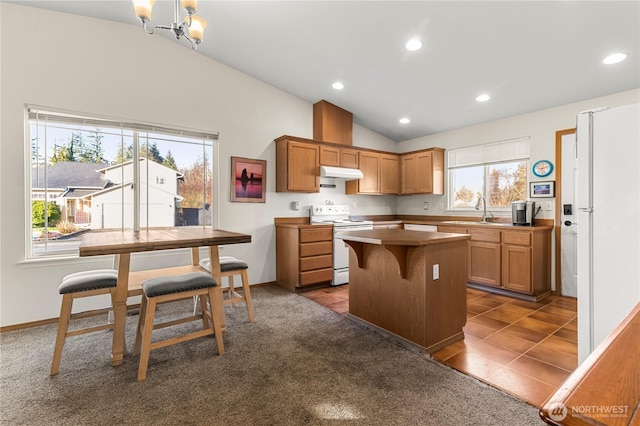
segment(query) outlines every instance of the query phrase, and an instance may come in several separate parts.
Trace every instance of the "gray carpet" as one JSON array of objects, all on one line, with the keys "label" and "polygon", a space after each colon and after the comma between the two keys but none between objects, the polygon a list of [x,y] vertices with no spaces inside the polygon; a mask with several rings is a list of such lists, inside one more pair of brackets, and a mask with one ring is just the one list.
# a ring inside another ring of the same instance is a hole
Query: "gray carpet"
[{"label": "gray carpet", "polygon": [[[243,305],[225,308],[228,331],[224,337],[226,354],[215,356],[215,338],[204,338],[152,351],[146,382],[136,382],[138,357],[127,357],[119,369],[110,366],[111,331],[105,331],[68,339],[63,353],[60,374],[50,379],[49,371],[56,329],[54,325],[2,333],[0,363],[1,406],[0,424],[7,425],[321,425],[329,424],[374,425],[523,425],[540,424],[536,408],[434,361],[418,350],[404,347],[392,340],[302,297],[274,287],[266,286],[252,289],[257,322],[250,325]],[[190,311],[190,301],[159,307],[158,314],[165,318],[178,311]],[[132,349],[137,316],[130,316],[127,323],[127,342]],[[104,316],[79,321],[96,323]]]}]

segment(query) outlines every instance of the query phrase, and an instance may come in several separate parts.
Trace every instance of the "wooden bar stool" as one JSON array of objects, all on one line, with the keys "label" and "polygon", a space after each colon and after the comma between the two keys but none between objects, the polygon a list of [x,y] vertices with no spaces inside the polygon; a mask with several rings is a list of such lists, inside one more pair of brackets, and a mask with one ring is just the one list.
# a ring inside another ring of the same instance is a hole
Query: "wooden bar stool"
[{"label": "wooden bar stool", "polygon": [[[238,302],[245,302],[250,323],[255,322],[255,318],[252,304],[248,274],[248,267],[247,263],[232,256],[221,256],[220,261],[221,277],[228,277],[228,289],[229,297],[223,300],[225,305],[233,305]],[[242,281],[243,294],[240,294],[235,291],[234,276],[240,276]],[[200,266],[210,272],[210,259],[206,258],[199,262]]]},{"label": "wooden bar stool", "polygon": [[[141,307],[134,349],[134,355],[140,354],[138,377],[139,382],[145,380],[150,351],[156,349],[201,337],[214,334],[216,338],[219,356],[224,353],[224,348],[221,325],[219,319],[225,314],[218,311],[221,297],[221,292],[214,278],[206,272],[192,272],[173,276],[151,278],[142,283],[142,296]],[[201,314],[162,323],[154,324],[156,305],[160,303],[181,300],[197,296],[200,298],[201,308]],[[180,336],[152,343],[152,330],[202,319],[203,325],[203,330],[193,332]],[[207,296],[209,301],[207,308]]]},{"label": "wooden bar stool", "polygon": [[58,328],[52,363],[50,373],[52,376],[58,374],[63,348],[66,338],[78,335],[109,329],[113,329],[113,324],[109,323],[103,325],[68,331],[69,323],[72,318],[72,307],[74,299],[106,294],[110,294],[112,306],[115,302],[115,293],[116,289],[118,272],[114,269],[104,269],[100,270],[86,271],[70,274],[64,277],[58,289],[59,293],[63,296],[58,324]]}]

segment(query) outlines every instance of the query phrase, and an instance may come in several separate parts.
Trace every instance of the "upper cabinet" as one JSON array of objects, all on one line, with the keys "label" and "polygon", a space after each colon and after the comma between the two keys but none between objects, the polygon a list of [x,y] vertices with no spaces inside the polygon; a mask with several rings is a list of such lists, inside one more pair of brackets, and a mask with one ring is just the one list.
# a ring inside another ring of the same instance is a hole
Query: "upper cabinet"
[{"label": "upper cabinet", "polygon": [[319,180],[320,148],[317,143],[304,142],[304,139],[287,136],[282,136],[276,140],[276,192],[319,192]]},{"label": "upper cabinet", "polygon": [[320,141],[336,143],[351,146],[352,142],[353,114],[326,101],[322,100],[313,105],[313,138]]},{"label": "upper cabinet", "polygon": [[320,145],[320,165],[329,166],[351,168],[358,168],[358,152],[356,149],[348,148],[342,148],[331,145]]},{"label": "upper cabinet", "polygon": [[358,156],[359,168],[362,172],[364,176],[360,179],[346,182],[344,191],[348,194],[384,194],[397,195],[400,190],[400,158],[397,154],[369,151],[359,151]]},{"label": "upper cabinet", "polygon": [[400,156],[395,154],[385,154],[380,154],[380,192],[383,194],[400,194]]},{"label": "upper cabinet", "polygon": [[444,150],[440,148],[432,148],[428,149],[401,155],[401,194],[444,194]]}]

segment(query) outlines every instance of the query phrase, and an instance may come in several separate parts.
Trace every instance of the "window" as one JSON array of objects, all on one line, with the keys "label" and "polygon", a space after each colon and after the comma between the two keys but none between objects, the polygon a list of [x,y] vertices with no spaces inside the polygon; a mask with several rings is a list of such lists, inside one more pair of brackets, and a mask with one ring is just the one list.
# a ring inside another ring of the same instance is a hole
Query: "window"
[{"label": "window", "polygon": [[529,157],[529,137],[448,151],[449,191],[449,210],[467,210],[474,209],[480,197],[486,197],[487,207],[496,210],[506,210],[510,208],[512,201],[527,199],[527,173]]},{"label": "window", "polygon": [[29,166],[31,183],[28,196],[31,218],[27,257],[77,254],[82,234],[104,229],[142,229],[146,227],[209,226],[213,225],[213,170],[216,135],[131,123],[127,123],[29,108],[28,113],[28,147],[31,153]]}]

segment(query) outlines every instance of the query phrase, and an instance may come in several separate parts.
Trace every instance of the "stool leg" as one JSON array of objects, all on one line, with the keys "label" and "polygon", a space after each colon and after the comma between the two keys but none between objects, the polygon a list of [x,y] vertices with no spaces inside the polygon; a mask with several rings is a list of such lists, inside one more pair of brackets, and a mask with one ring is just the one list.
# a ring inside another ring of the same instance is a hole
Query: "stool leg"
[{"label": "stool leg", "polygon": [[244,292],[244,297],[246,304],[250,323],[251,322],[255,322],[254,312],[253,310],[249,284],[248,273],[246,269],[243,269],[241,272],[243,290]]},{"label": "stool leg", "polygon": [[150,351],[152,333],[153,329],[155,309],[156,307],[156,299],[152,297],[148,298],[142,333],[142,339],[138,375],[138,381],[142,381],[146,379],[147,370]]},{"label": "stool leg", "polygon": [[224,308],[222,308],[222,312],[218,315],[219,306],[223,306],[223,301],[218,299],[222,297],[222,292],[221,288],[211,287],[209,289],[208,295],[210,303],[209,304],[209,311],[211,316],[213,328],[218,348],[219,355],[224,354],[224,347],[221,324],[220,318],[224,315]]},{"label": "stool leg", "polygon": [[57,334],[50,374],[51,376],[59,374],[59,369],[63,347],[65,342],[67,332],[72,309],[73,299],[72,294],[63,294],[61,309],[59,318]]},{"label": "stool leg", "polygon": [[203,295],[198,296],[200,300],[200,306],[203,325],[203,329],[209,329],[209,328],[208,317],[205,313],[209,310],[207,307],[207,298],[205,294],[201,294]]},{"label": "stool leg", "polygon": [[146,296],[142,295],[139,314],[138,323],[136,330],[136,336],[134,346],[134,350],[133,355],[139,355],[142,342],[143,331],[145,324],[145,318],[147,310],[147,300]]},{"label": "stool leg", "polygon": [[[229,295],[229,299],[233,299],[234,298],[235,288],[233,275],[230,275],[226,278],[228,278],[228,285],[229,285],[228,289]],[[231,303],[231,306],[235,306],[235,303]]]}]

